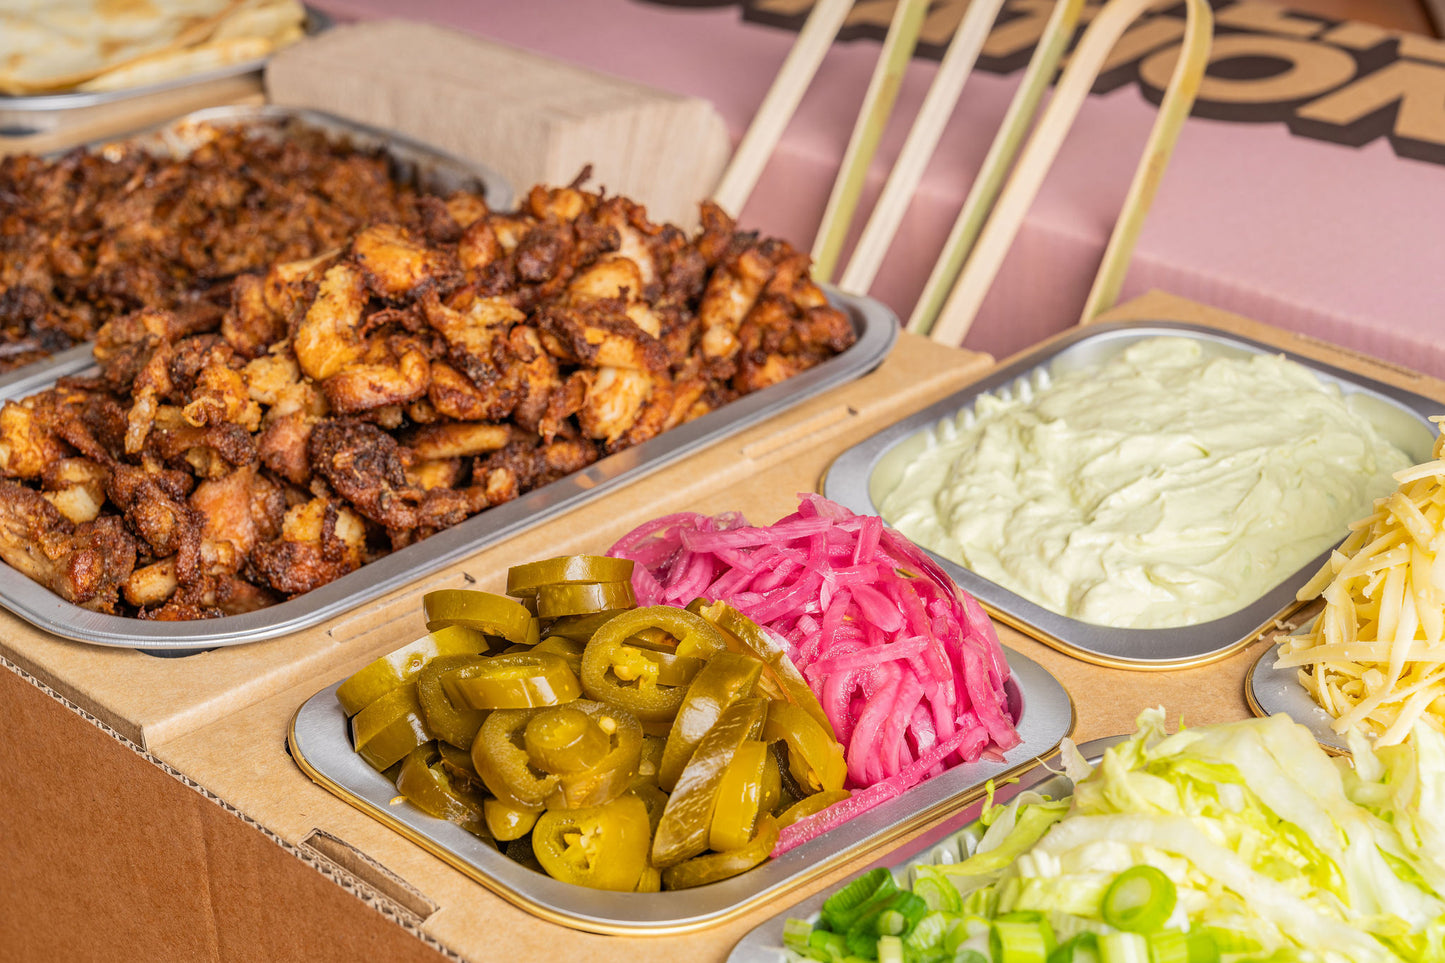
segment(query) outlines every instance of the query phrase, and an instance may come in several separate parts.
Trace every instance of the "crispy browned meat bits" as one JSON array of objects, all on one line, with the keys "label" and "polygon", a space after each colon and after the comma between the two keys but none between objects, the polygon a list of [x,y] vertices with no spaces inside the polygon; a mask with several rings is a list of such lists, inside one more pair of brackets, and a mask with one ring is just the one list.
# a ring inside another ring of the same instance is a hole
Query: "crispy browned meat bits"
[{"label": "crispy browned meat bits", "polygon": [[[0,158],[0,371],[24,364],[93,337],[100,326],[119,315],[144,308],[165,309],[177,315],[172,323],[210,330],[231,302],[233,281],[279,262],[311,257],[338,248],[361,226],[387,220],[427,234],[458,230],[448,210],[481,203],[475,196],[462,195],[446,200],[421,194],[392,176],[388,159],[378,151],[360,149],[310,128],[286,129],[286,136],[265,136],[263,129],[206,126],[203,142],[183,158],[157,155],[135,146],[73,151],[55,160],[25,154]],[[252,344],[270,333],[252,332]]]},{"label": "crispy browned meat bits", "polygon": [[807,257],[785,243],[739,231],[721,210],[707,203],[696,235],[649,222],[642,206],[575,187],[533,189],[516,212],[491,212],[474,203],[435,211],[426,223],[380,220],[348,235],[330,254],[275,263],[233,279],[224,311],[148,304],[103,324],[94,341],[100,371],[0,407],[0,557],[70,600],[96,610],[156,619],[193,619],[245,612],[313,590],[379,557],[827,359],[853,344],[853,327],[809,278]]}]

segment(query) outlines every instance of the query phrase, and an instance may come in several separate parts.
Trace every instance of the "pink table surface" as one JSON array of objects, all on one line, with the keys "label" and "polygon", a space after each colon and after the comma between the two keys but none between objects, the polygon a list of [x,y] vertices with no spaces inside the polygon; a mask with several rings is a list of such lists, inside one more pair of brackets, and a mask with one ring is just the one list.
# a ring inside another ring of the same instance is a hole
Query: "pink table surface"
[{"label": "pink table surface", "polygon": [[[1156,287],[1438,376],[1445,376],[1445,283],[1445,166],[1397,157],[1382,137],[1358,149],[1294,136],[1281,124],[1247,124],[1193,118],[1186,125],[1132,261],[1123,297]],[[744,20],[742,6],[667,6],[629,0],[421,0],[402,7],[384,0],[324,0],[326,10],[343,17],[403,16],[455,27],[494,40],[714,103],[736,139],[741,136],[796,36],[792,31]],[[1136,85],[1088,98],[965,344],[1003,357],[1075,323],[1155,112]],[[834,45],[743,212],[742,224],[809,247],[877,55],[877,41],[859,40]],[[1006,76],[974,71],[872,293],[906,319],[1018,81],[1019,72]],[[905,76],[894,118],[873,165],[859,224],[899,149],[908,124],[937,67],[932,60],[916,59]]]}]

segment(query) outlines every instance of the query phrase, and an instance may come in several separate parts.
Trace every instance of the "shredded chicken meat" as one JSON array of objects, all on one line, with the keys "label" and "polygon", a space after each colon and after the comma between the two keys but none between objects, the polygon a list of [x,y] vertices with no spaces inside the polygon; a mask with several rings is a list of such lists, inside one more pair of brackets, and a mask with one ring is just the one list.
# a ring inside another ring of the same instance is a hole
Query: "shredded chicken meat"
[{"label": "shredded chicken meat", "polygon": [[[0,371],[12,368],[93,338],[100,326],[120,315],[144,308],[169,310],[171,324],[213,330],[235,295],[232,284],[276,263],[311,257],[341,247],[361,226],[387,220],[420,230],[452,229],[482,202],[466,193],[445,200],[419,193],[393,176],[387,156],[299,127],[280,137],[258,135],[251,127],[205,127],[200,145],[183,157],[164,156],[129,143],[98,150],[78,149],[55,159],[23,154],[0,158]],[[263,327],[228,329],[228,338],[249,348],[270,343],[284,333]],[[255,313],[230,324],[260,323]],[[244,293],[252,298],[266,295],[254,287]]]},{"label": "shredded chicken meat", "polygon": [[581,180],[568,188],[534,188],[516,211],[490,212],[472,202],[454,216],[444,208],[423,221],[380,218],[340,239],[328,255],[277,240],[275,264],[235,275],[225,304],[207,312],[146,295],[95,332],[96,371],[0,408],[0,557],[75,603],[101,611],[154,619],[196,619],[244,612],[305,593],[447,527],[820,362],[852,345],[853,327],[809,278],[807,257],[784,243],[740,231],[720,209],[706,203],[698,233],[652,223],[632,200],[583,189]]}]

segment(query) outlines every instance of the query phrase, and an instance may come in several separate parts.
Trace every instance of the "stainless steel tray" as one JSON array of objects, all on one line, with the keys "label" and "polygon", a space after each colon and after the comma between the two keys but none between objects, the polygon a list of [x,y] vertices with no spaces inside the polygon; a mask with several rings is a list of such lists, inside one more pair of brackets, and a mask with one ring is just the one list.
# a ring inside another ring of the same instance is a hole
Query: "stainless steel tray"
[{"label": "stainless steel tray", "polygon": [[[856,512],[875,514],[874,485],[890,464],[905,461],[909,450],[904,444],[930,426],[971,406],[980,395],[1013,385],[1042,367],[1056,372],[1092,367],[1141,339],[1164,336],[1197,339],[1220,355],[1281,354],[1314,371],[1322,380],[1336,385],[1370,416],[1387,438],[1421,461],[1428,459],[1436,432],[1428,417],[1445,411],[1444,403],[1242,337],[1199,325],[1175,322],[1134,322],[1088,326],[1003,368],[963,390],[895,424],[842,453],[828,469],[822,493]],[[1125,668],[1164,669],[1198,665],[1222,658],[1248,644],[1283,614],[1296,608],[1295,592],[1329,558],[1327,550],[1259,598],[1226,617],[1189,626],[1161,629],[1117,628],[1086,623],[1053,612],[933,552],[929,552],[955,581],[979,600],[999,620],[1062,651],[1092,663]]]},{"label": "stainless steel tray", "polygon": [[[700,418],[674,428],[649,441],[604,458],[585,469],[486,511],[413,545],[394,552],[307,594],[248,614],[185,622],[145,621],[90,611],[69,602],[0,562],[0,605],[44,630],[66,638],[101,645],[159,649],[196,649],[253,642],[297,631],[352,608],[629,483],[702,448],[873,369],[884,359],[897,338],[898,319],[878,301],[829,290],[831,301],[848,315],[858,339],[846,352],[778,384],[744,396]],[[20,369],[0,384],[0,401],[20,398],[48,386],[61,376],[82,373],[94,366],[89,347],[67,352],[64,362],[52,358],[43,371]]]},{"label": "stainless steel tray", "polygon": [[[319,111],[273,105],[236,105],[204,109],[123,135],[103,138],[83,146],[101,152],[113,145],[134,145],[158,155],[182,155],[200,145],[206,128],[243,125],[266,136],[283,137],[293,127],[319,131],[332,138],[347,140],[361,149],[385,151],[395,180],[443,196],[462,189],[481,193],[492,209],[509,209],[515,201],[513,186],[501,175],[485,165],[465,160],[401,135]],[[13,398],[12,388],[16,383],[36,384],[35,378],[55,377],[76,372],[75,361],[91,359],[91,348],[88,342],[0,374],[0,391]]]},{"label": "stainless steel tray", "polygon": [[1257,716],[1285,715],[1307,728],[1319,744],[1329,752],[1336,754],[1346,754],[1350,751],[1346,738],[1332,728],[1333,718],[1310,695],[1297,679],[1298,667],[1277,668],[1274,663],[1281,643],[1275,643],[1265,648],[1258,657],[1247,674],[1245,684],[1246,703]]},{"label": "stainless steel tray", "polygon": [[[269,57],[262,57],[157,83],[110,91],[85,92],[81,91],[21,96],[0,96],[0,137],[25,137],[57,130],[71,123],[81,114],[90,115],[123,102],[138,101],[185,88],[200,90],[246,74],[261,74]],[[305,33],[312,36],[330,28],[335,23],[329,14],[308,6],[306,10]]]},{"label": "stainless steel tray", "polygon": [[[957,861],[961,855],[958,844],[950,838],[978,820],[985,805],[985,800],[979,800],[913,841],[902,851],[890,853],[844,880],[778,913],[753,929],[737,943],[725,963],[788,963],[782,942],[785,923],[791,917],[815,922],[826,899],[853,879],[874,868],[884,867],[901,876],[915,865],[937,863],[945,853]],[[994,796],[994,803],[1005,803],[1024,790],[1031,789],[1056,799],[1072,793],[1072,785],[1066,776],[1040,764],[1024,774],[1017,783],[999,786]],[[1090,741],[1077,747],[1090,764],[1097,764],[1107,748],[1123,740],[1125,736],[1113,736]]]},{"label": "stainless steel tray", "polygon": [[353,751],[347,719],[334,694],[339,682],[312,696],[296,713],[288,736],[293,758],[310,778],[339,797],[381,821],[510,902],[550,922],[593,932],[638,935],[668,935],[715,925],[789,893],[846,862],[881,847],[982,795],[986,781],[1000,782],[1018,770],[1052,754],[1073,726],[1073,706],[1060,682],[1033,661],[1006,648],[1011,675],[1007,693],[1022,741],[1000,761],[982,761],[957,767],[740,876],[696,889],[647,894],[612,893],[563,883],[522,866],[458,826],[424,814],[408,803],[393,804],[397,788]]}]

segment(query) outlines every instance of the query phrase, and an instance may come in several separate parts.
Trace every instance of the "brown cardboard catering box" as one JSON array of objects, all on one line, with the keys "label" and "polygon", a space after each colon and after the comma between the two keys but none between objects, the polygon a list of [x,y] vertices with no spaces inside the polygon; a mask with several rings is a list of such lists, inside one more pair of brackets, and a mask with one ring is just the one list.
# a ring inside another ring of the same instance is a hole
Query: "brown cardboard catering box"
[{"label": "brown cardboard catering box", "polygon": [[[0,700],[9,710],[0,748],[0,907],[0,943],[21,959],[355,960],[722,960],[745,932],[780,907],[768,907],[704,931],[672,937],[603,937],[535,919],[307,779],[286,754],[286,731],[297,708],[312,694],[421,631],[415,587],[352,616],[370,627],[324,659],[269,674],[268,691],[252,690],[188,725],[160,708],[198,679],[184,660],[147,667],[57,659],[55,650],[30,639],[18,647],[50,673],[44,680],[15,662],[7,639]],[[464,563],[484,587],[496,587],[507,563],[569,551],[598,551],[643,519],[674,510],[742,510],[752,521],[767,522],[793,509],[796,492],[814,489],[832,457],[878,428],[983,374],[987,361],[907,336],[878,372]],[[1088,665],[1002,627],[1003,643],[1038,662],[1065,684],[1074,702],[1078,741],[1128,730],[1142,707],[1164,705],[1172,719],[1198,724],[1246,717],[1243,678],[1265,643],[1258,642],[1218,662],[1193,669],[1143,673]],[[1149,294],[1101,318],[1201,321],[1445,400],[1445,384],[1179,299]],[[80,699],[101,690],[124,717],[148,707],[152,723],[146,748],[112,728]],[[159,689],[125,695],[100,678],[113,669]],[[849,866],[793,895],[799,898],[857,867]]]}]

